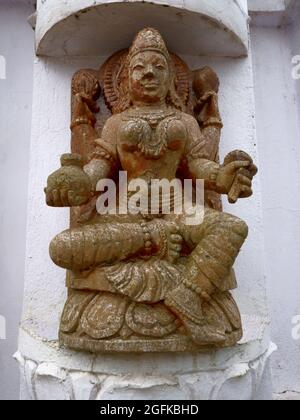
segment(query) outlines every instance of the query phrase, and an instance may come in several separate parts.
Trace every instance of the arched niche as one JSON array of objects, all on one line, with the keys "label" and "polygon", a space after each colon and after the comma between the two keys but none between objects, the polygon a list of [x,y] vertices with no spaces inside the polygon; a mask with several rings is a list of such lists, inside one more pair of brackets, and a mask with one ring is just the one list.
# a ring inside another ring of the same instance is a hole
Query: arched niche
[{"label": "arched niche", "polygon": [[80,56],[105,55],[128,46],[136,32],[146,26],[156,27],[162,34],[166,40],[170,49],[180,54],[225,56],[238,57],[247,55],[248,47],[248,16],[242,6],[240,1],[234,0],[110,0],[38,0],[36,35],[36,46],[37,54],[43,56]]}]

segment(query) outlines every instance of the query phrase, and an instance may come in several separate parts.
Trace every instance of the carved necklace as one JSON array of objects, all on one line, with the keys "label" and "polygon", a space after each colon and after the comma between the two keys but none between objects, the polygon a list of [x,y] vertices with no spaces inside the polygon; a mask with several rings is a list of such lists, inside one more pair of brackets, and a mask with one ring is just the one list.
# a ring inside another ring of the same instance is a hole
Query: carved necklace
[{"label": "carved necklace", "polygon": [[130,118],[137,118],[142,119],[148,122],[148,123],[152,129],[155,129],[160,122],[168,117],[176,115],[176,111],[173,109],[168,108],[164,109],[156,109],[154,110],[150,108],[149,110],[144,108],[131,108],[131,109],[127,111],[126,116]]},{"label": "carved necklace", "polygon": [[171,121],[177,120],[180,118],[176,115],[176,111],[170,109],[160,110],[150,110],[145,111],[141,109],[130,109],[124,116],[123,120],[127,122],[124,132],[126,137],[136,143],[139,150],[147,159],[158,159],[162,157],[168,148],[168,127]]}]

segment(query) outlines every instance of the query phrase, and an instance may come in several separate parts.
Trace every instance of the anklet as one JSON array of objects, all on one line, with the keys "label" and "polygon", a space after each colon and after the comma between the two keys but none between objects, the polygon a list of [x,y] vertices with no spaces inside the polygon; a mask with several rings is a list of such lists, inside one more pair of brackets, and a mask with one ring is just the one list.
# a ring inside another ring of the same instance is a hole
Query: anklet
[{"label": "anklet", "polygon": [[159,253],[160,258],[165,258],[168,252],[168,239],[165,230],[164,225],[161,221],[157,221],[157,226],[161,240],[160,248]]},{"label": "anklet", "polygon": [[144,252],[146,257],[150,258],[152,254],[153,245],[152,241],[152,237],[149,229],[147,225],[147,223],[143,222],[140,224],[143,232],[144,238]]},{"label": "anklet", "polygon": [[198,286],[190,281],[186,279],[184,279],[183,282],[184,285],[189,289],[193,291],[202,297],[204,300],[209,301],[211,300],[211,298],[208,293],[202,290],[200,286]]}]

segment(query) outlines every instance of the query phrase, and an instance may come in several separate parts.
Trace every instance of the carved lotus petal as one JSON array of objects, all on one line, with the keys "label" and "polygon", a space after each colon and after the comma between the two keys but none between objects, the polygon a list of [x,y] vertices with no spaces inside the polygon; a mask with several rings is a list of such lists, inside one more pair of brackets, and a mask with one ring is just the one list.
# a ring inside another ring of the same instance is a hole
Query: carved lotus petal
[{"label": "carved lotus petal", "polygon": [[95,293],[79,291],[72,291],[68,298],[68,299],[65,305],[61,320],[60,330],[63,332],[69,333],[73,332],[77,329],[81,315],[87,306],[95,296]]},{"label": "carved lotus petal", "polygon": [[176,321],[176,317],[162,304],[150,305],[133,303],[130,306],[126,314],[126,321],[129,327],[136,333],[151,337],[163,337],[170,334],[176,330],[178,326]]},{"label": "carved lotus petal", "polygon": [[127,306],[127,299],[119,295],[108,293],[103,293],[94,298],[90,303],[84,312],[80,324],[81,330],[91,337],[96,339],[100,339],[110,337],[116,334],[121,328],[124,322],[126,308]]}]

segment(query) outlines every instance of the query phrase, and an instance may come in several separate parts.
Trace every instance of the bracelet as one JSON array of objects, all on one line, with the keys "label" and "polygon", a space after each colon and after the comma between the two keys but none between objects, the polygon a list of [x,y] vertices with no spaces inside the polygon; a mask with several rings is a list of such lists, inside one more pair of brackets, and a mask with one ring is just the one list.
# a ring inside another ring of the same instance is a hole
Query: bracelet
[{"label": "bracelet", "polygon": [[70,128],[73,129],[77,126],[82,125],[89,125],[93,126],[94,124],[94,122],[87,117],[78,117],[73,120]]},{"label": "bracelet", "polygon": [[102,149],[103,150],[98,150],[92,153],[92,155],[91,159],[103,159],[107,160],[112,163],[114,162],[114,158],[106,151]]},{"label": "bracelet", "polygon": [[223,124],[220,118],[214,117],[210,117],[208,120],[203,123],[204,128],[205,127],[213,125],[219,126],[221,129],[223,126]]},{"label": "bracelet", "polygon": [[219,173],[219,171],[220,167],[218,166],[219,167],[214,166],[216,167],[212,168],[209,178],[210,181],[214,183],[216,183]]},{"label": "bracelet", "polygon": [[199,99],[199,103],[203,103],[207,101],[210,97],[216,97],[218,96],[216,92],[214,91],[209,91],[207,92]]}]

